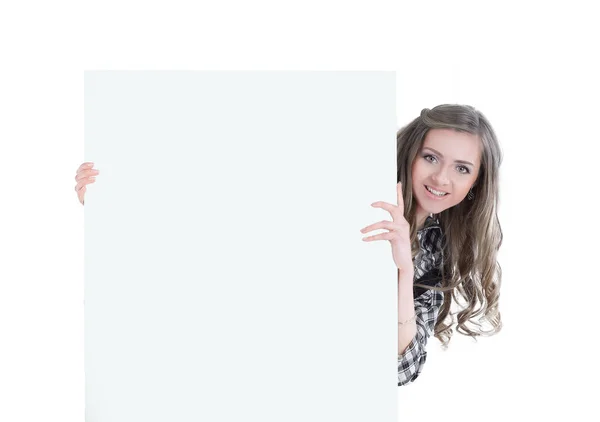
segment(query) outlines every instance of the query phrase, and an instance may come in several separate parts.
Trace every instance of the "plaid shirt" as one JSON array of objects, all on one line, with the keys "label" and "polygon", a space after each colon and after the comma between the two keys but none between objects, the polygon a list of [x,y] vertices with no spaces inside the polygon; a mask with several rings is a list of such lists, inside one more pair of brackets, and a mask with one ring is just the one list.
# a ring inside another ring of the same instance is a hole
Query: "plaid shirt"
[{"label": "plaid shirt", "polygon": [[[414,301],[417,333],[409,344],[403,354],[398,356],[398,386],[404,385],[416,379],[421,372],[427,356],[426,347],[428,338],[434,334],[434,328],[443,299],[443,293],[414,286]],[[438,220],[430,216],[426,220],[423,228],[419,230],[417,234],[420,246],[420,250],[414,259],[414,281],[431,286],[441,286],[441,275],[440,268],[442,261],[442,252],[443,234]]]}]

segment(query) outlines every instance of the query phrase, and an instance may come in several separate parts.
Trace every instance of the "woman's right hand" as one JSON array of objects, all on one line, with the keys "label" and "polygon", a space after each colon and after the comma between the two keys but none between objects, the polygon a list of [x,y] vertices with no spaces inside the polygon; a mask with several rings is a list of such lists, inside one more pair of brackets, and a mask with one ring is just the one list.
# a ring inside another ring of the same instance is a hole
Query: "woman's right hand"
[{"label": "woman's right hand", "polygon": [[388,232],[370,236],[363,238],[364,241],[387,240],[391,243],[393,258],[396,265],[401,272],[412,274],[414,270],[412,258],[412,253],[410,241],[410,226],[404,215],[404,207],[401,183],[397,183],[397,199],[398,205],[388,203],[380,201],[372,204],[373,207],[381,208],[391,213],[392,221],[385,220],[365,227],[360,231],[364,234],[377,229],[386,229]]},{"label": "woman's right hand", "polygon": [[81,204],[84,205],[84,197],[86,190],[86,185],[95,182],[95,176],[100,172],[93,168],[94,163],[86,162],[81,164],[76,173],[75,179],[77,183],[75,187],[75,191],[77,192],[78,198]]}]

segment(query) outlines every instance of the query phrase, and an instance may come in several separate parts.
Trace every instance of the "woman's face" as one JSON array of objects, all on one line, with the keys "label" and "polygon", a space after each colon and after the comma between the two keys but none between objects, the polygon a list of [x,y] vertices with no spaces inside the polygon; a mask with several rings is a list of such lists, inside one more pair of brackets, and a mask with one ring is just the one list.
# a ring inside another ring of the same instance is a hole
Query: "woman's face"
[{"label": "woman's face", "polygon": [[[451,129],[430,129],[427,134],[421,150],[414,161],[412,169],[412,184],[413,194],[417,202],[417,212],[437,214],[459,203],[464,199],[475,182],[480,168],[481,148],[481,142],[478,136],[469,133],[461,132]],[[428,188],[445,193],[440,196],[430,192]]]}]

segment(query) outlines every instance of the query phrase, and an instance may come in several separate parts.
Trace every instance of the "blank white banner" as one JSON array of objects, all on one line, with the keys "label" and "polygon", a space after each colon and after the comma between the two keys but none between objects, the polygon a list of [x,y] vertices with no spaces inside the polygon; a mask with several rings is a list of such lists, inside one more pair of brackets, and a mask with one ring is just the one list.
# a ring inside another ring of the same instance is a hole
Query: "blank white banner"
[{"label": "blank white banner", "polygon": [[85,361],[87,422],[224,421],[397,421],[397,329],[396,274],[388,242],[364,243],[360,228],[390,216],[369,206],[375,200],[395,201],[395,159],[396,105],[395,72],[285,72],[93,71],[85,74],[85,156],[100,172],[96,183],[89,188],[85,205]]}]

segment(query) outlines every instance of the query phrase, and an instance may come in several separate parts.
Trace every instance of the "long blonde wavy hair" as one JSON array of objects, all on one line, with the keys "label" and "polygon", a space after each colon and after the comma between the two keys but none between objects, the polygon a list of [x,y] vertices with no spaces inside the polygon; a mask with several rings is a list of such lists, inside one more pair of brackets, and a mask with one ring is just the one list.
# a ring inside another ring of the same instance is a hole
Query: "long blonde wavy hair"
[{"label": "long blonde wavy hair", "polygon": [[446,294],[435,325],[435,336],[446,349],[451,337],[455,323],[457,332],[475,338],[482,335],[494,335],[502,329],[502,323],[499,308],[499,292],[502,275],[501,268],[497,261],[497,253],[502,243],[503,236],[497,214],[499,197],[499,170],[502,160],[502,153],[495,132],[483,114],[471,106],[445,104],[429,109],[423,109],[420,115],[397,133],[397,182],[402,182],[405,217],[410,224],[410,239],[414,258],[419,250],[416,223],[416,202],[413,197],[411,169],[428,131],[435,128],[452,129],[478,135],[483,145],[480,170],[473,188],[474,199],[462,201],[458,204],[437,214],[444,236],[443,248],[442,283],[440,288],[415,284],[429,289],[452,293]]}]

